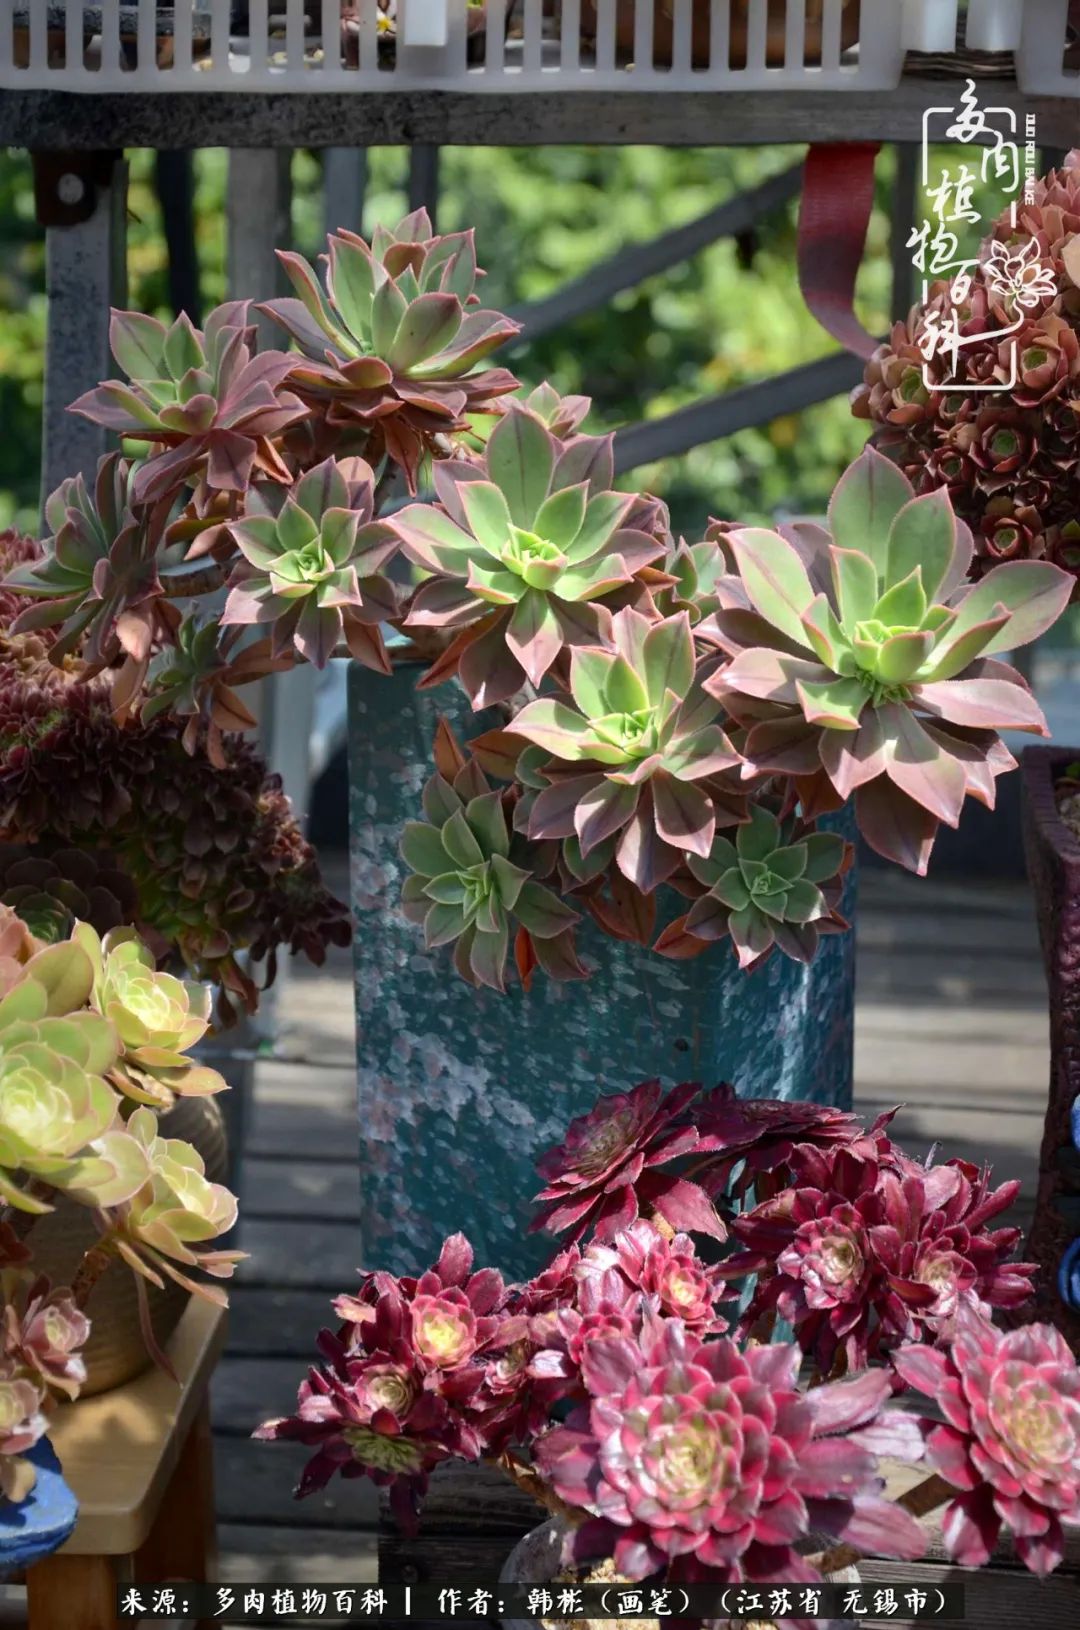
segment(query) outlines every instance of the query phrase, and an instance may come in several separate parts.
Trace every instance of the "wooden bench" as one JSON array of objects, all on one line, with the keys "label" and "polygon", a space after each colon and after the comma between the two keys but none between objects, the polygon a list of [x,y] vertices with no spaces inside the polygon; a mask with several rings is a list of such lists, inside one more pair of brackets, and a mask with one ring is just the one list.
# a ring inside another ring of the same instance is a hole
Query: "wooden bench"
[{"label": "wooden bench", "polygon": [[167,1580],[201,1582],[215,1577],[216,1537],[208,1384],[225,1339],[226,1313],[193,1297],[167,1349],[180,1384],[153,1368],[119,1389],[59,1408],[50,1426],[50,1437],[81,1510],[74,1533],[60,1550],[26,1571],[29,1630],[112,1630],[116,1623],[116,1584],[151,1584]]},{"label": "wooden bench", "polygon": [[[435,1472],[417,1538],[410,1541],[399,1532],[384,1501],[382,1508],[379,1541],[379,1582],[450,1584],[485,1584],[495,1580],[517,1538],[544,1519],[545,1513],[504,1476],[490,1467],[458,1466]],[[868,1559],[858,1563],[860,1575],[871,1591],[881,1581],[925,1588],[942,1584],[961,1585],[965,1588],[965,1630],[1071,1630],[1080,1628],[1080,1530],[1072,1530],[1066,1563],[1042,1582],[1018,1565],[1010,1543],[1003,1544],[992,1566],[975,1571],[959,1569],[947,1561],[941,1540],[940,1510],[925,1519],[929,1545],[924,1559],[913,1564]],[[899,1495],[926,1475],[919,1467],[887,1466],[889,1494]],[[886,1618],[861,1620],[865,1630],[913,1624],[900,1613]],[[463,1630],[490,1630],[491,1619],[454,1619]],[[408,1630],[437,1630],[412,1619]]]}]

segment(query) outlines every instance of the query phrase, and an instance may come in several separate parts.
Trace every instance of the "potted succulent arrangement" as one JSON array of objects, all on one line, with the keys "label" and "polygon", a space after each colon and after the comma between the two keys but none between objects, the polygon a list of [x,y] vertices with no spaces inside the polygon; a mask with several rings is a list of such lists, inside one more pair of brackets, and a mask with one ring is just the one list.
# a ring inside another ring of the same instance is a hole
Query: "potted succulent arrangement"
[{"label": "potted succulent arrangement", "polygon": [[1078,989],[1074,925],[1080,893],[1080,769],[1075,752],[1049,747],[1025,751],[1023,763],[1025,839],[1029,874],[1033,888],[1049,994],[1051,1057],[1049,1097],[1039,1169],[1039,1183],[1029,1247],[1040,1268],[1038,1290],[1042,1306],[1069,1338],[1075,1350],[1080,1350],[1080,1075],[1077,1068],[1076,1036]]},{"label": "potted succulent arrangement", "polygon": [[[53,630],[13,633],[11,619],[26,602],[4,590],[0,594],[0,910],[42,942],[61,938],[77,920],[103,935],[136,934],[147,950],[131,960],[124,977],[152,1021],[144,1042],[160,1052],[195,1047],[198,1065],[219,1064],[230,1086],[245,1085],[230,1049],[228,1021],[257,1006],[252,956],[272,979],[276,952],[283,943],[321,960],[327,942],[349,937],[344,909],[328,895],[279,785],[252,750],[233,740],[183,743],[185,722],[163,717],[116,718],[107,676],[88,677],[88,663],[70,643],[57,655]],[[118,1385],[150,1360],[141,1332],[137,1287],[131,1275],[104,1275],[88,1304],[94,1328],[84,1346],[84,1393]],[[137,1097],[163,1114],[163,1136],[193,1146],[214,1183],[229,1180],[228,1144],[239,1145],[239,1116],[219,1109],[222,1076],[216,1068],[191,1077],[214,1083],[214,1095],[177,1093],[148,1077]],[[62,1195],[34,1229],[35,1271],[65,1284],[98,1237],[93,1214]],[[171,1281],[150,1295],[150,1312],[159,1345],[179,1320],[189,1292]],[[86,518],[79,482],[62,488],[61,548],[77,547]],[[0,536],[0,560],[8,571],[42,558],[34,539]],[[147,983],[142,966],[146,959],[171,977]],[[208,1024],[216,992],[216,1029]],[[189,995],[177,974],[193,981]]]},{"label": "potted succulent arrangement", "polygon": [[[479,305],[472,234],[435,235],[421,210],[366,242],[351,231],[332,235],[322,276],[296,253],[280,256],[296,295],[265,306],[296,348],[257,354],[246,302],[218,307],[200,332],[183,316],[170,327],[135,312],[114,315],[112,347],[121,371],[72,406],[125,439],[125,454],[104,461],[94,492],[72,486],[52,500],[43,558],[14,565],[5,585],[26,600],[12,633],[46,635],[54,668],[73,647],[124,721],[183,720],[183,745],[217,747],[247,721],[236,687],[275,668],[351,655],[354,906],[366,1238],[392,1266],[420,1266],[461,1208],[462,1172],[473,1173],[470,1234],[522,1274],[530,1270],[522,1206],[530,1153],[563,1117],[645,1068],[671,1083],[687,1070],[733,1075],[742,1093],[845,1103],[849,1093],[852,984],[848,921],[852,823],[885,858],[923,873],[939,825],[955,826],[968,796],[993,806],[996,778],[1014,763],[997,732],[1046,729],[1025,681],[1000,658],[1040,635],[1067,605],[1074,578],[1051,561],[1005,563],[971,583],[976,545],[944,489],[920,494],[890,460],[869,449],[839,481],[825,524],[776,532],[716,522],[699,543],[673,539],[662,502],[613,488],[612,439],[582,430],[589,403],[543,387],[520,397],[513,375],[486,362],[516,325]],[[419,1152],[432,1174],[419,1208],[412,1173]],[[455,678],[442,724],[428,692]],[[400,479],[416,501],[393,500]],[[413,575],[395,582],[395,556]]]},{"label": "potted succulent arrangement", "polygon": [[[309,1494],[338,1473],[382,1486],[399,1521],[414,1532],[431,1471],[452,1461],[493,1462],[552,1514],[537,1541],[525,1541],[505,1578],[538,1581],[527,1555],[550,1558],[549,1580],[617,1579],[673,1584],[814,1583],[869,1554],[911,1561],[922,1554],[928,1538],[918,1519],[942,1507],[945,1551],[962,1568],[986,1565],[1004,1529],[1024,1566],[1043,1576],[1063,1560],[1063,1524],[1080,1524],[1080,1368],[1057,1329],[1020,1321],[1030,1303],[1033,1263],[1014,1260],[1019,1229],[997,1225],[1018,1191],[962,1159],[916,1162],[889,1138],[890,1111],[867,1128],[848,1112],[779,1100],[739,1101],[733,1089],[647,1083],[602,1099],[543,1157],[535,1227],[560,1238],[561,1248],[530,1281],[508,1284],[493,1267],[476,1268],[465,1236],[447,1238],[435,1264],[417,1277],[368,1272],[334,1303],[339,1327],[325,1330],[294,1415],[267,1422],[255,1436],[306,1443],[313,1451],[296,1493]],[[896,1498],[886,1494],[880,1460],[921,1464],[926,1475]],[[753,1295],[735,1294],[749,1273]]]},{"label": "potted succulent arrangement", "polygon": [[[0,1223],[0,1285],[3,1295],[0,1354],[0,1521],[5,1564],[36,1559],[19,1547],[28,1530],[23,1507],[34,1495],[39,1469],[46,1479],[48,1514],[60,1507],[60,1520],[32,1527],[33,1546],[61,1544],[75,1517],[70,1498],[58,1499],[58,1468],[42,1443],[51,1404],[75,1397],[89,1380],[85,1358],[94,1290],[114,1276],[132,1277],[147,1351],[168,1370],[152,1315],[151,1298],[170,1284],[223,1305],[225,1292],[214,1281],[230,1278],[240,1253],[214,1245],[236,1220],[236,1201],[224,1186],[209,1179],[201,1156],[189,1142],[166,1135],[160,1115],[177,1102],[223,1091],[223,1078],[189,1056],[209,1023],[209,993],[156,970],[152,955],[130,928],[114,928],[102,939],[87,921],[52,922],[50,938],[42,938],[9,908],[0,906],[0,1194],[6,1211]],[[89,1245],[71,1265],[70,1284],[50,1283],[35,1247],[35,1230],[67,1203],[86,1216]]]}]

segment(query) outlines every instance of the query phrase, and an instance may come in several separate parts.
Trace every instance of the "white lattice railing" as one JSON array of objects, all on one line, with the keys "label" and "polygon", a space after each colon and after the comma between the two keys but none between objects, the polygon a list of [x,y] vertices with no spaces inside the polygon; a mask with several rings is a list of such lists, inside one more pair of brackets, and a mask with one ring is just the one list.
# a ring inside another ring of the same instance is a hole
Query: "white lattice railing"
[{"label": "white lattice railing", "polygon": [[0,0],[0,87],[91,92],[239,89],[284,91],[457,89],[470,91],[759,89],[889,90],[899,82],[905,49],[951,52],[965,16],[969,50],[1016,50],[1021,89],[1077,96],[1080,81],[1066,54],[1070,0],[886,0],[734,0],[488,0],[481,7],[466,0],[192,0],[98,0]]},{"label": "white lattice railing", "polygon": [[179,0],[165,8],[151,2],[0,0],[0,86],[80,91],[222,90],[463,89],[481,91],[553,89],[824,88],[885,88],[898,82],[903,58],[900,0],[788,0],[781,30],[768,0],[518,0],[488,0],[482,9],[457,0],[251,0],[241,11],[232,0]]}]

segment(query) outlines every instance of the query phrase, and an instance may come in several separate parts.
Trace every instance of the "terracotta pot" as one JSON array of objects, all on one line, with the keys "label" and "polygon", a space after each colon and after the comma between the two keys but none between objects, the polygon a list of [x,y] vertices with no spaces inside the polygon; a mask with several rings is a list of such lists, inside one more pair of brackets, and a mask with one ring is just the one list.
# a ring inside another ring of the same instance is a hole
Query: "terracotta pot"
[{"label": "terracotta pot", "polygon": [[[674,29],[674,0],[655,0],[653,30],[653,66],[666,68],[671,66]],[[695,69],[709,66],[711,0],[691,0],[691,63]],[[729,66],[735,70],[746,66],[748,43],[748,0],[730,0]],[[766,63],[780,68],[785,64],[785,28],[788,0],[769,0],[766,42]],[[634,59],[635,0],[617,0],[615,31],[617,57],[623,61]],[[808,65],[820,64],[824,0],[806,0],[804,62]],[[855,44],[859,37],[859,9],[853,0],[845,0],[842,21],[842,44],[845,49]],[[581,38],[593,41],[596,30],[596,9],[594,0],[581,0]]]},{"label": "terracotta pot", "polygon": [[[106,1269],[91,1293],[86,1311],[93,1327],[84,1354],[88,1376],[81,1395],[86,1396],[114,1389],[144,1371],[151,1362],[140,1332],[136,1286],[131,1269],[117,1260]],[[70,1285],[86,1250],[94,1244],[98,1236],[87,1208],[61,1198],[54,1211],[38,1219],[28,1237],[35,1270],[47,1275],[54,1285]],[[175,1109],[161,1119],[162,1134],[192,1143],[205,1162],[207,1177],[214,1182],[226,1181],[227,1150],[222,1109],[213,1098],[180,1099]],[[164,1291],[148,1285],[152,1322],[159,1344],[168,1340],[185,1310],[189,1294],[167,1278]]]},{"label": "terracotta pot", "polygon": [[[499,1576],[499,1584],[550,1586],[556,1582],[574,1585],[593,1584],[617,1584],[624,1582],[610,1562],[587,1570],[564,1570],[560,1560],[566,1525],[562,1519],[553,1517],[522,1537],[511,1552]],[[663,1630],[663,1619],[638,1617],[624,1619],[604,1618],[502,1620],[503,1630],[564,1630],[611,1630]],[[849,1567],[825,1577],[832,1584],[859,1584],[860,1576],[857,1567]],[[743,1630],[747,1621],[705,1620],[701,1630]],[[828,1549],[835,1541],[815,1535],[804,1548],[808,1554]]]},{"label": "terracotta pot", "polygon": [[1049,1097],[1040,1156],[1036,1209],[1026,1255],[1040,1264],[1036,1290],[1038,1316],[1057,1325],[1080,1355],[1080,1295],[1064,1300],[1059,1279],[1067,1252],[1080,1253],[1080,1153],[1074,1141],[1073,1111],[1080,1100],[1080,841],[1059,815],[1055,783],[1067,766],[1080,760],[1080,750],[1054,747],[1028,747],[1022,757],[1024,841],[1029,876],[1033,890],[1049,997],[1051,1060]]}]

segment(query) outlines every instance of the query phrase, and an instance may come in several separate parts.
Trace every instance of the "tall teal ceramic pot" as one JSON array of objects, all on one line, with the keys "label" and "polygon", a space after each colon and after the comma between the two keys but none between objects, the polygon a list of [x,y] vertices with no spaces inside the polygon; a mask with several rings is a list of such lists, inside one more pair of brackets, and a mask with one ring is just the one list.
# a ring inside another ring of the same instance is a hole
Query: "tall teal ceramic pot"
[{"label": "tall teal ceramic pot", "polygon": [[[354,665],[349,680],[351,898],[354,913],[363,1265],[412,1274],[432,1262],[445,1235],[462,1229],[474,1243],[478,1260],[516,1278],[530,1275],[550,1255],[550,1240],[525,1233],[538,1183],[533,1162],[602,1091],[620,1091],[644,1079],[730,1081],[747,1097],[775,1096],[850,1107],[854,995],[853,934],[828,937],[809,969],[776,954],[752,974],[741,972],[726,943],[694,961],[676,963],[583,926],[578,951],[593,971],[589,981],[557,986],[538,974],[528,995],[514,984],[505,995],[475,990],[455,976],[447,950],[425,951],[420,933],[397,909],[404,869],[397,851],[401,827],[419,813],[421,788],[433,769],[430,746],[440,713],[465,741],[497,721],[474,713],[456,685],[417,693],[418,665],[401,665],[389,680]],[[845,914],[854,907],[852,881]]]}]

